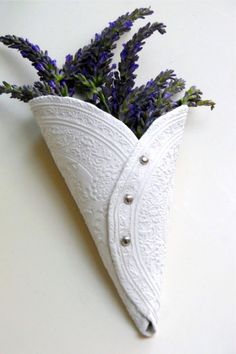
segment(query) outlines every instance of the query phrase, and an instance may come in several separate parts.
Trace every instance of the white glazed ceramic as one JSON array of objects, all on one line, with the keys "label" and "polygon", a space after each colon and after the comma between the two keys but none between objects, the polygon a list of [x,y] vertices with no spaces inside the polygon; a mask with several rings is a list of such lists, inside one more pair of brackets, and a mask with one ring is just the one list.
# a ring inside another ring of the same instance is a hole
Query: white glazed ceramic
[{"label": "white glazed ceramic", "polygon": [[[80,100],[66,97],[44,96],[29,101],[31,108],[53,157],[69,188],[83,216],[97,247],[104,264],[108,271],[123,301],[140,332],[147,337],[156,333],[159,314],[160,302],[160,294],[166,246],[166,233],[175,165],[183,132],[188,109],[187,106],[182,106],[160,117],[152,124],[139,141],[129,128],[116,118],[92,105]],[[129,195],[132,202],[128,205],[125,196]],[[147,157],[142,161],[141,156]]]}]

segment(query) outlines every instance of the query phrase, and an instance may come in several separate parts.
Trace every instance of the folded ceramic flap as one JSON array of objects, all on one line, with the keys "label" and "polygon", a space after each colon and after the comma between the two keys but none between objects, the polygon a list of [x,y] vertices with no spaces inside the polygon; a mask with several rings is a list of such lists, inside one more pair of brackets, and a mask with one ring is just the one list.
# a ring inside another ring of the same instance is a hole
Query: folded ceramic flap
[{"label": "folded ceramic flap", "polygon": [[97,247],[104,264],[108,271],[121,297],[140,332],[144,335],[149,336],[156,332],[159,313],[160,291],[166,247],[166,232],[175,164],[184,127],[187,110],[186,106],[180,107],[164,115],[156,120],[139,140],[126,125],[109,114],[88,103],[79,100],[66,97],[45,96],[33,99],[30,104],[50,151],[72,194],[83,216]]}]

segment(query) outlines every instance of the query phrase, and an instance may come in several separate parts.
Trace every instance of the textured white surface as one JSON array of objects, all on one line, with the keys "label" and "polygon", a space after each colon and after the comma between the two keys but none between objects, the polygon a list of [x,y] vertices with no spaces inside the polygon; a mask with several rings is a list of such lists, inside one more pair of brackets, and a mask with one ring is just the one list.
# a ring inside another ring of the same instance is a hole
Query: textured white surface
[{"label": "textured white surface", "polygon": [[[92,34],[103,28],[104,24],[118,15],[139,5],[151,5],[156,12],[152,19],[162,20],[168,25],[166,36],[151,38],[147,43],[140,59],[139,83],[145,82],[157,72],[167,67],[176,69],[178,75],[184,77],[189,85],[194,83],[204,91],[206,97],[214,98],[217,102],[216,110],[211,112],[207,109],[192,110],[187,121],[183,143],[177,165],[174,201],[168,243],[168,250],[158,335],[146,341],[138,337],[102,265],[77,208],[51,158],[28,106],[0,96],[1,193],[0,215],[0,352],[6,354],[32,353],[59,354],[73,354],[78,351],[84,354],[119,354],[123,352],[131,354],[232,354],[236,353],[235,342],[235,212],[236,208],[235,193],[236,166],[235,161],[236,144],[235,107],[230,103],[235,101],[235,1],[151,1],[147,2],[127,1],[96,1],[51,1],[2,1],[0,7],[1,33],[15,33],[28,37],[46,49],[62,63],[65,54],[88,42]],[[35,77],[33,68],[16,53],[1,46],[0,51],[0,78],[20,84],[32,82]]]},{"label": "textured white surface", "polygon": [[[166,249],[166,234],[168,223],[173,181],[175,166],[188,109],[186,106],[180,107],[164,115],[154,122],[139,141],[127,126],[115,118],[90,104],[77,99],[48,96],[34,99],[29,103],[55,162],[63,176],[83,216],[98,249],[104,263],[113,281],[131,316],[134,320],[140,332],[146,336],[156,333],[160,307],[160,295]],[[131,194],[135,200],[130,206],[123,202],[125,194]],[[131,240],[131,244],[125,247],[121,244],[121,239],[128,236]],[[149,161],[145,166],[138,161],[142,155],[148,157]]]}]

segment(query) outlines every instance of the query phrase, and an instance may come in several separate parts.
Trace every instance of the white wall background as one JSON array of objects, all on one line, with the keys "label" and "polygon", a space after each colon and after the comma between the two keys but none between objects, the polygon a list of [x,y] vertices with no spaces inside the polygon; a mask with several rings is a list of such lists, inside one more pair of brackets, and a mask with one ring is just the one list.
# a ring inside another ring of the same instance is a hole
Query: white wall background
[{"label": "white wall background", "polygon": [[[152,35],[141,54],[138,83],[144,82],[164,68],[174,68],[179,76],[186,79],[188,85],[195,84],[203,90],[206,98],[213,98],[218,104],[213,112],[206,108],[192,110],[187,123],[183,145],[177,167],[175,195],[169,234],[167,260],[159,332],[153,339],[144,339],[139,337],[99,259],[94,245],[78,210],[50,156],[27,104],[12,100],[5,96],[0,96],[0,149],[1,153],[0,176],[0,354],[122,354],[236,354],[235,232],[236,226],[236,185],[235,48],[235,0],[175,1],[165,0],[155,1],[110,1],[106,0],[66,1],[8,1],[0,0],[0,34],[16,34],[28,38],[39,45],[62,63],[65,55],[84,45],[111,20],[135,7],[151,5],[155,12],[151,20],[163,20],[167,25],[168,33],[164,36]],[[36,79],[34,69],[15,52],[0,45],[0,79],[18,84],[31,83]],[[145,22],[139,21],[138,26]]]}]

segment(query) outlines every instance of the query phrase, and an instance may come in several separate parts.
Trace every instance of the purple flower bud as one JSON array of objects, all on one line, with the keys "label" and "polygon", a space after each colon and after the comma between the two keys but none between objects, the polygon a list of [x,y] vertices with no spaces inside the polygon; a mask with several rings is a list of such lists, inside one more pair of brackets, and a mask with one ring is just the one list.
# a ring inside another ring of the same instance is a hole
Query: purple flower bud
[{"label": "purple flower bud", "polygon": [[152,99],[156,97],[156,93],[154,92],[150,93],[152,94],[148,94],[150,95],[146,98],[148,99]]},{"label": "purple flower bud", "polygon": [[173,95],[169,92],[165,92],[163,95],[164,100],[165,99],[168,99]]},{"label": "purple flower bud", "polygon": [[43,71],[44,70],[44,66],[40,63],[36,63],[35,65],[34,63],[34,67],[39,71]]},{"label": "purple flower bud", "polygon": [[92,99],[92,101],[96,104],[98,104],[100,101],[99,97],[95,94],[93,94]]},{"label": "purple flower bud", "polygon": [[111,66],[111,70],[117,69],[116,68],[117,66],[114,62]]},{"label": "purple flower bud", "polygon": [[73,58],[74,57],[70,54],[66,55],[66,63],[68,63],[72,62]]},{"label": "purple flower bud", "polygon": [[125,48],[121,51],[120,56],[122,60],[125,60],[127,57],[127,51],[125,47],[123,47]]},{"label": "purple flower bud", "polygon": [[52,89],[56,89],[56,85],[54,81],[52,80],[51,79],[48,83],[49,85]]},{"label": "purple flower bud", "polygon": [[103,52],[100,54],[99,63],[101,63],[105,62],[108,58],[108,52]]},{"label": "purple flower bud", "polygon": [[173,102],[172,106],[173,104],[173,108],[179,107],[178,106],[178,102]]},{"label": "purple flower bud", "polygon": [[113,41],[117,41],[120,37],[118,33],[116,32],[113,37],[112,36]]},{"label": "purple flower bud", "polygon": [[31,46],[34,51],[36,52],[40,52],[40,49],[38,45],[34,45],[32,44]]},{"label": "purple flower bud", "polygon": [[135,104],[129,104],[128,106],[130,113],[135,114],[137,114],[137,108]]},{"label": "purple flower bud", "polygon": [[133,50],[134,50],[135,54],[136,53],[142,49],[141,43],[136,43]]},{"label": "purple flower bud", "polygon": [[109,22],[109,28],[114,28],[116,25],[116,21],[112,22]]},{"label": "purple flower bud", "polygon": [[150,88],[153,84],[154,80],[152,79],[148,81],[146,85],[147,88]]},{"label": "purple flower bud", "polygon": [[133,23],[131,20],[127,20],[124,24],[124,26],[126,29],[130,29],[132,27]]},{"label": "purple flower bud", "polygon": [[50,63],[52,66],[56,66],[56,60],[50,60]]},{"label": "purple flower bud", "polygon": [[101,38],[101,34],[96,33],[95,36],[95,41],[99,41]]},{"label": "purple flower bud", "polygon": [[134,63],[132,63],[129,68],[130,68],[131,73],[132,72],[136,70],[139,66],[138,64]]},{"label": "purple flower bud", "polygon": [[20,52],[22,56],[22,57],[27,58],[28,54],[28,53],[24,51],[20,51]]},{"label": "purple flower bud", "polygon": [[79,60],[80,56],[81,58],[82,53],[82,49],[80,48],[77,52],[75,56],[76,56],[76,60]]},{"label": "purple flower bud", "polygon": [[68,92],[69,90],[69,95],[70,97],[74,96],[75,92],[75,88],[69,88]]},{"label": "purple flower bud", "polygon": [[82,68],[82,70],[81,71],[83,75],[87,77],[88,76],[88,72],[86,68]]}]

